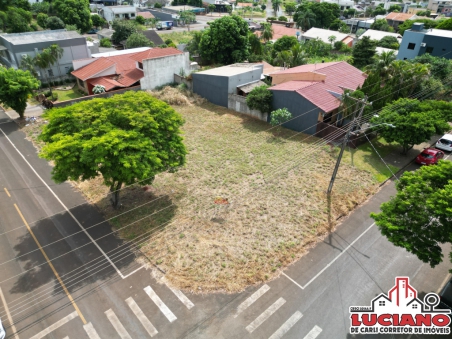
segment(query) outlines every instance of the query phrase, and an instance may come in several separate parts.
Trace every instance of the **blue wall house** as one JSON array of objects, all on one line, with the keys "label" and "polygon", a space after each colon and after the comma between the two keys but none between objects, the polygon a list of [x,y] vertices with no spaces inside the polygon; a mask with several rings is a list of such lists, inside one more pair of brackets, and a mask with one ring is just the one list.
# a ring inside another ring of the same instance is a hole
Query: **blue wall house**
[{"label": "blue wall house", "polygon": [[328,63],[304,65],[271,74],[272,80],[272,87],[268,88],[273,92],[273,109],[286,108],[291,112],[294,118],[283,125],[284,127],[307,134],[316,135],[321,137],[326,133],[321,133],[321,129],[330,132],[322,126],[327,123],[333,128],[340,127],[342,120],[338,109],[340,105],[342,95],[345,89],[355,90],[362,85],[366,77],[364,73],[346,62],[330,62]]},{"label": "blue wall house", "polygon": [[397,57],[400,60],[413,59],[418,56],[428,53],[433,56],[442,57],[449,59],[452,59],[452,31],[435,29],[424,29],[424,23],[414,23],[411,29],[405,31],[399,49]]},{"label": "blue wall house", "polygon": [[192,73],[193,85],[193,91],[213,103],[220,106],[228,107],[228,94],[239,94],[240,90],[238,87],[241,85],[252,83],[260,80],[263,72],[263,64],[243,63],[239,63],[207,70],[202,72]]}]

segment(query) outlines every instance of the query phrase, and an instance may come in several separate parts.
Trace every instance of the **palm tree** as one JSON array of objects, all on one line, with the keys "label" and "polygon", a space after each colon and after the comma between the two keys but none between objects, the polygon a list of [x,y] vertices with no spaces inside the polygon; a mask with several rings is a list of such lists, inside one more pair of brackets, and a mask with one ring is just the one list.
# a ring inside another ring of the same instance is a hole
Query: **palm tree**
[{"label": "palm tree", "polygon": [[332,35],[328,37],[328,40],[332,45],[336,39],[336,36]]},{"label": "palm tree", "polygon": [[260,38],[265,42],[266,42],[270,41],[273,37],[273,29],[271,24],[269,23],[262,23],[263,29],[262,34],[261,32]]},{"label": "palm tree", "polygon": [[[60,45],[54,44],[49,47],[50,53],[54,58],[56,62],[52,63],[52,67],[54,64],[54,63],[58,63],[59,59],[61,59],[64,53],[64,49],[59,46]],[[61,71],[59,65],[58,66],[58,71],[60,79],[61,81]]]},{"label": "palm tree", "polygon": [[50,93],[53,94],[52,92],[51,85],[46,73],[46,69],[47,69],[57,61],[56,56],[50,52],[50,49],[45,49],[40,53],[39,53],[35,56],[33,60],[35,65],[41,69],[44,77],[45,77],[49,86]]},{"label": "palm tree", "polygon": [[275,13],[275,16],[277,16],[277,12],[279,11],[281,3],[281,0],[272,0],[272,7]]},{"label": "palm tree", "polygon": [[28,55],[23,55],[20,64],[20,68],[26,71],[28,71],[36,78],[38,78],[38,73],[35,68],[36,66],[32,57],[27,54]]},{"label": "palm tree", "polygon": [[293,56],[291,51],[284,50],[280,52],[279,52],[274,60],[274,64],[277,64],[281,66],[282,67],[290,67],[291,64],[293,60]]},{"label": "palm tree", "polygon": [[302,47],[301,44],[297,44],[291,48],[292,58],[291,63],[291,67],[294,67],[306,64],[307,62],[307,56]]},{"label": "palm tree", "polygon": [[250,50],[252,53],[253,54],[258,55],[262,55],[263,50],[262,45],[259,39],[254,33],[250,32],[249,33],[249,40]]},{"label": "palm tree", "polygon": [[374,62],[366,67],[366,73],[375,72],[379,73],[382,78],[385,79],[387,78],[390,68],[391,63],[396,59],[395,51],[388,51],[386,52],[382,52],[381,55],[377,56],[374,57]]},{"label": "palm tree", "polygon": [[305,31],[309,30],[315,23],[316,21],[316,16],[312,11],[308,9],[306,11],[298,13],[298,14],[295,20],[296,20],[296,26],[300,28]]}]

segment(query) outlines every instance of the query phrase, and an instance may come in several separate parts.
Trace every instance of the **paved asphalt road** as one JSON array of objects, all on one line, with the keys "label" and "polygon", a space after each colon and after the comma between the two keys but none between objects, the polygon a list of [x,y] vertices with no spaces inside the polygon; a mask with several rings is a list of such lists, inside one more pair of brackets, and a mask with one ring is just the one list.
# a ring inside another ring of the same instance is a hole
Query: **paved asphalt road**
[{"label": "paved asphalt road", "polygon": [[[389,183],[363,206],[359,208],[329,237],[319,244],[298,262],[287,269],[279,278],[264,285],[254,286],[239,294],[192,295],[171,289],[133,261],[133,249],[110,235],[111,229],[108,223],[95,224],[102,222],[102,217],[95,209],[84,203],[83,198],[67,184],[55,185],[50,178],[50,167],[46,161],[38,158],[34,148],[4,113],[0,113],[0,314],[9,338],[88,338],[92,339],[139,338],[238,338],[297,338],[305,339],[353,338],[348,332],[350,306],[366,306],[379,293],[386,293],[394,284],[394,276],[407,275],[421,296],[431,291],[436,292],[448,279],[449,260],[432,269],[402,249],[395,247],[379,234],[368,215],[395,192],[393,183]],[[410,338],[407,336],[389,336],[389,338]],[[451,247],[445,246],[445,258]],[[422,338],[413,334],[412,339]]]}]

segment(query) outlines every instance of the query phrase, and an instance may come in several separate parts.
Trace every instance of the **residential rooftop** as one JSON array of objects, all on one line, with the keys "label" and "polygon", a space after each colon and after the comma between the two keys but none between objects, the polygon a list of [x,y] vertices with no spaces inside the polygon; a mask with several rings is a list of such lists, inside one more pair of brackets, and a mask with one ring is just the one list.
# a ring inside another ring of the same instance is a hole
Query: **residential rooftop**
[{"label": "residential rooftop", "polygon": [[219,76],[231,76],[247,72],[251,70],[259,67],[263,67],[262,64],[252,63],[236,63],[238,64],[234,64],[220,67],[211,69],[205,71],[197,72],[196,74],[216,75]]},{"label": "residential rooftop", "polygon": [[361,39],[366,36],[368,36],[371,40],[375,40],[379,41],[385,37],[387,36],[391,36],[396,38],[400,42],[402,38],[402,36],[401,35],[397,33],[393,33],[382,31],[375,30],[369,29],[358,38]]},{"label": "residential rooftop", "polygon": [[32,43],[47,42],[52,42],[77,38],[85,38],[76,31],[67,31],[65,28],[60,30],[51,30],[30,32],[18,33],[8,33],[0,34],[5,40],[15,45],[23,45]]},{"label": "residential rooftop", "polygon": [[303,34],[303,38],[313,39],[317,39],[317,38],[326,43],[331,43],[328,39],[329,37],[334,36],[336,37],[335,41],[342,41],[350,36],[347,34],[325,29],[317,28],[312,27],[314,28],[311,28]]}]

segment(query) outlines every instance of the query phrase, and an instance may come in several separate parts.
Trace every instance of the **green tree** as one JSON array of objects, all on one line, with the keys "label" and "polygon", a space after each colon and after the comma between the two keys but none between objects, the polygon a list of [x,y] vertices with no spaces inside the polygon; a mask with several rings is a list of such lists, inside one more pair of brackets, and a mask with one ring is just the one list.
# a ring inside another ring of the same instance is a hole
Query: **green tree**
[{"label": "green tree", "polygon": [[250,52],[255,55],[262,55],[263,53],[263,47],[259,39],[254,33],[250,32],[249,33],[249,38],[248,36],[250,47]]},{"label": "green tree", "polygon": [[296,37],[294,36],[289,36],[285,35],[280,38],[273,44],[273,48],[275,52],[278,52],[290,50],[292,47],[298,45],[299,43]]},{"label": "green tree", "polygon": [[9,7],[6,13],[6,24],[8,33],[19,33],[32,31],[29,25],[32,19],[32,15],[31,13],[20,8]]},{"label": "green tree", "polygon": [[41,1],[43,2],[37,2],[32,4],[31,9],[32,13],[36,15],[40,13],[48,14],[50,5],[48,2]]},{"label": "green tree", "polygon": [[301,44],[298,44],[294,46],[290,50],[292,54],[291,62],[290,67],[294,67],[302,65],[307,64],[307,56]]},{"label": "green tree", "polygon": [[48,15],[43,13],[39,13],[37,16],[37,23],[40,27],[45,28],[46,28],[47,25]]},{"label": "green tree", "polygon": [[282,3],[282,1],[280,0],[272,0],[272,7],[274,11],[275,15],[276,16],[277,16],[277,12],[278,12]]},{"label": "green tree", "polygon": [[373,12],[373,15],[385,15],[387,12],[385,8],[384,10],[383,4],[381,4],[377,6]]},{"label": "green tree", "polygon": [[133,33],[127,38],[126,43],[126,48],[130,49],[131,48],[144,47],[148,47],[154,44],[143,34],[139,32],[136,33]]},{"label": "green tree", "polygon": [[336,40],[337,39],[335,35],[332,35],[328,37],[328,41],[333,45]]},{"label": "green tree", "polygon": [[388,201],[382,204],[380,213],[370,213],[382,234],[396,246],[401,247],[414,254],[421,260],[433,267],[439,264],[443,259],[441,244],[452,242],[452,162],[440,160],[437,166],[425,166],[415,171],[406,171],[396,183],[397,194]]},{"label": "green tree", "polygon": [[349,9],[344,10],[343,15],[344,17],[349,18],[354,16],[357,12],[357,10],[353,8],[349,8]]},{"label": "green tree", "polygon": [[144,17],[140,15],[137,15],[135,18],[135,22],[140,25],[145,25],[146,21]]},{"label": "green tree", "polygon": [[391,49],[398,50],[399,47],[399,43],[396,37],[392,36],[386,36],[381,39],[381,40],[377,42],[377,46],[380,47],[387,48]]},{"label": "green tree", "polygon": [[[96,14],[91,16],[92,24],[95,28],[102,27],[105,23],[106,25],[106,20],[102,17]],[[145,18],[141,17],[143,19],[141,24],[145,25],[144,24],[144,19]],[[138,18],[140,16],[137,16],[137,20]]]},{"label": "green tree", "polygon": [[281,108],[283,109],[278,109],[271,112],[270,119],[270,124],[275,127],[276,125],[278,130],[279,131],[282,124],[292,119],[292,113],[286,108]]},{"label": "green tree", "polygon": [[[311,27],[325,28],[329,28],[333,22],[340,16],[340,8],[338,4],[333,3],[321,2],[317,2],[303,1],[297,8],[294,17],[294,22],[300,23],[300,16],[304,16],[306,11],[311,11],[315,16],[311,22],[308,29]],[[305,23],[304,25],[298,25],[298,27],[306,27]]]},{"label": "green tree", "polygon": [[273,29],[271,24],[269,23],[262,23],[261,25],[263,29],[261,34],[260,37],[264,42],[268,42],[268,41],[272,40],[273,36]]},{"label": "green tree", "polygon": [[211,13],[211,17],[216,8],[215,4],[210,4],[208,5],[209,11]]},{"label": "green tree", "polygon": [[357,99],[360,100],[364,99],[365,95],[362,91],[358,90],[354,91],[348,90],[344,90],[341,101],[339,112],[341,112],[341,117],[338,122],[338,126],[342,126],[343,121],[347,119],[357,113],[361,107],[362,103],[356,102],[358,101],[353,99]]},{"label": "green tree", "polygon": [[402,35],[403,35],[405,30],[413,28],[412,27],[413,23],[423,23],[425,29],[435,28],[439,25],[440,21],[428,19],[418,19],[414,20],[407,20],[398,26],[398,33]]},{"label": "green tree", "polygon": [[209,28],[203,31],[203,33],[199,47],[202,59],[205,61],[224,64],[228,64],[245,61],[249,55],[249,49],[248,34],[249,30],[247,22],[241,18],[235,15],[230,16],[222,17],[214,21],[210,22]]},{"label": "green tree", "polygon": [[401,12],[402,10],[401,6],[399,5],[391,5],[388,10],[388,13],[395,12]]},{"label": "green tree", "polygon": [[261,5],[261,10],[264,11],[265,11],[266,7],[266,5],[264,4]]},{"label": "green tree", "polygon": [[89,5],[89,0],[53,0],[52,4],[55,11],[56,11],[57,15],[65,24],[76,25],[79,30],[83,33],[89,31],[92,27],[91,15]]},{"label": "green tree", "polygon": [[367,36],[363,36],[355,45],[352,51],[353,61],[353,65],[359,68],[361,68],[371,63],[376,52],[376,43]]},{"label": "green tree", "polygon": [[287,22],[288,21],[287,17],[283,16],[279,16],[278,18],[278,22],[279,21]]},{"label": "green tree", "polygon": [[448,79],[452,76],[452,62],[444,57],[439,57],[433,56],[427,53],[410,60],[411,62],[416,63],[425,64],[430,66],[431,75],[436,78],[442,81]]},{"label": "green tree", "polygon": [[402,147],[402,154],[406,154],[413,146],[429,140],[436,134],[441,134],[451,129],[447,122],[447,118],[450,114],[447,110],[452,110],[452,103],[445,104],[441,101],[429,100],[420,101],[416,99],[410,99],[402,98],[388,105],[380,112],[378,116],[374,116],[371,120],[374,125],[383,124],[391,124],[396,127],[384,125],[379,126],[379,133],[384,137],[387,142],[398,142]]},{"label": "green tree", "polygon": [[55,16],[52,16],[48,18],[46,24],[46,28],[53,30],[64,29],[65,27],[65,23],[59,18]]},{"label": "green tree", "polygon": [[285,12],[286,12],[288,16],[292,16],[296,9],[297,4],[294,2],[287,2],[285,5]]},{"label": "green tree", "polygon": [[335,19],[331,24],[329,28],[331,30],[338,31],[342,28],[345,27],[349,32],[348,26],[343,22],[339,19]]},{"label": "green tree", "polygon": [[112,43],[111,43],[110,39],[106,38],[102,38],[100,41],[100,47],[103,47],[108,48],[112,47]]},{"label": "green tree", "polygon": [[27,104],[27,100],[30,95],[32,95],[33,91],[39,88],[39,82],[30,72],[11,68],[0,67],[0,102],[15,110],[19,114],[20,118],[24,118],[24,114]]},{"label": "green tree", "polygon": [[200,49],[201,48],[199,48],[202,36],[202,32],[198,31],[194,31],[192,37],[192,38],[189,43],[188,43],[186,48],[189,52],[190,54],[195,56],[199,55]]},{"label": "green tree", "polygon": [[186,152],[180,128],[183,123],[183,118],[168,105],[145,92],[129,92],[106,99],[95,99],[75,104],[67,107],[49,110],[47,118],[49,122],[44,128],[40,137],[46,144],[41,151],[40,156],[55,163],[52,172],[53,179],[59,183],[69,179],[75,181],[91,179],[102,175],[103,182],[113,194],[112,204],[115,209],[120,206],[119,191],[122,186],[134,184],[147,185],[151,184],[158,173],[175,170],[184,164]]},{"label": "green tree", "polygon": [[448,30],[452,30],[452,18],[448,18],[450,19],[442,20],[436,27],[437,29]]},{"label": "green tree", "polygon": [[38,78],[38,73],[35,68],[36,66],[33,59],[30,55],[26,54],[22,56],[20,64],[20,68],[25,71],[29,71],[35,78]]},{"label": "green tree", "polygon": [[272,100],[273,96],[272,91],[268,90],[269,86],[263,85],[254,88],[246,97],[246,102],[249,108],[261,111],[263,113],[270,113],[272,106]]},{"label": "green tree", "polygon": [[138,28],[137,26],[133,21],[129,20],[114,20],[112,24],[112,28],[114,29],[114,32],[111,38],[113,42],[117,44],[124,40],[127,40],[130,35],[138,32]]},{"label": "green tree", "polygon": [[315,26],[316,24],[316,15],[309,9],[305,10],[307,11],[301,12],[297,12],[294,16],[294,21],[296,22],[296,26],[301,29],[305,31],[309,30],[310,28]]},{"label": "green tree", "polygon": [[389,32],[393,32],[394,31],[393,29],[388,23],[385,19],[377,19],[371,26],[370,28],[376,30]]},{"label": "green tree", "polygon": [[355,32],[356,37],[359,37],[366,32],[366,30],[362,28],[359,28],[356,32],[356,34]]},{"label": "green tree", "polygon": [[366,67],[366,71],[369,72],[375,72],[379,74],[384,78],[386,78],[390,70],[390,66],[392,62],[396,59],[396,55],[394,51],[390,51],[386,52],[386,51],[381,53],[381,55],[375,55],[373,59],[373,63],[367,66]]}]

